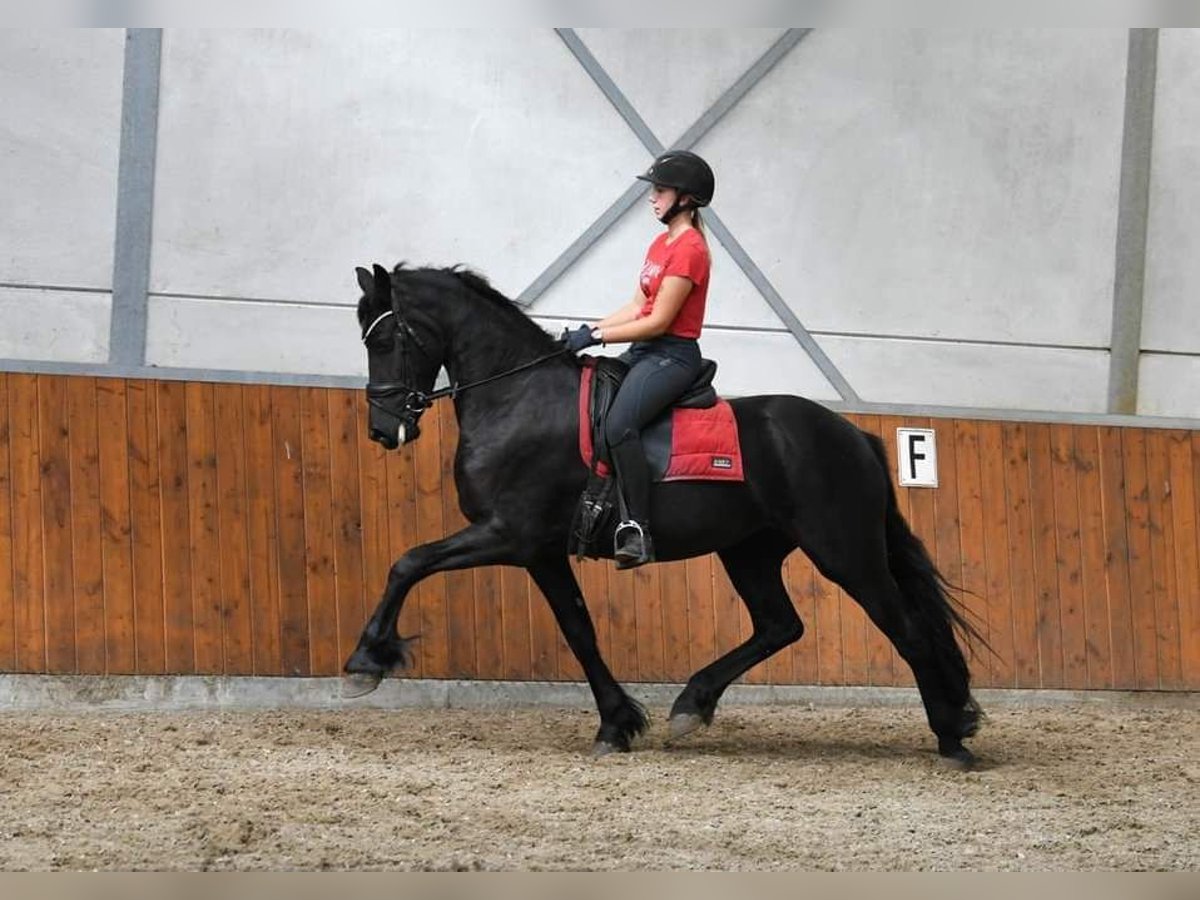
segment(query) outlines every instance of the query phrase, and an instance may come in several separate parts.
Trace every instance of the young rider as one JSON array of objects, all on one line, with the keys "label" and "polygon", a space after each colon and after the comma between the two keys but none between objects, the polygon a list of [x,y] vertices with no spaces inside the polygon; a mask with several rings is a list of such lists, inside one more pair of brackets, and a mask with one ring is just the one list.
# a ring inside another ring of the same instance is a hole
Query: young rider
[{"label": "young rider", "polygon": [[702,366],[697,340],[702,330],[711,263],[699,210],[712,200],[715,176],[707,163],[693,152],[672,150],[658,156],[645,174],[636,177],[651,184],[649,200],[655,215],[667,228],[650,244],[632,300],[594,325],[585,325],[564,334],[565,345],[575,353],[597,343],[632,343],[620,358],[631,366],[611,406],[606,426],[606,437],[617,473],[627,515],[616,530],[615,553],[618,568],[631,568],[654,560],[649,518],[650,477],[641,442],[641,430],[691,385]]}]

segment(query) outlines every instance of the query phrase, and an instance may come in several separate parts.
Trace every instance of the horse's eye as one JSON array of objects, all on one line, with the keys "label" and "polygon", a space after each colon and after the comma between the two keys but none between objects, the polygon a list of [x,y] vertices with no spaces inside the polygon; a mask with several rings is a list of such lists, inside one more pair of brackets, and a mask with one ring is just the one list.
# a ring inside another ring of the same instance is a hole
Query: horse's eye
[{"label": "horse's eye", "polygon": [[369,352],[376,353],[388,353],[394,349],[397,337],[397,331],[394,325],[388,320],[377,324],[363,340],[364,344]]}]

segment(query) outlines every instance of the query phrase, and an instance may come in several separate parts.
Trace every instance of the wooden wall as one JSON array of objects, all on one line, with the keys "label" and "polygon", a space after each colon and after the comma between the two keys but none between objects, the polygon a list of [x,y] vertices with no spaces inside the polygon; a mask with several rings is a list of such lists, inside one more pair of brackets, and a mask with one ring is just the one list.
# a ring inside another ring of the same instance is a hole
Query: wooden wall
[{"label": "wooden wall", "polygon": [[[0,373],[0,671],[41,673],[333,675],[351,650],[396,556],[415,543],[439,537],[461,523],[449,475],[457,428],[447,402],[428,412],[420,441],[389,455],[366,440],[361,391]],[[901,507],[948,577],[969,590],[966,601],[995,650],[972,661],[977,685],[1022,688],[1200,689],[1200,432],[855,415],[857,424],[884,437],[894,458],[895,428],[904,425],[937,429],[941,487],[900,490]],[[748,621],[718,562],[708,558],[620,573],[599,562],[578,567],[608,661],[623,681],[679,681],[748,635]],[[520,570],[494,568],[432,577],[414,592],[401,618],[401,632],[421,634],[414,676],[429,678],[580,679],[579,671],[538,592]],[[907,685],[911,675],[861,612],[796,554],[786,564],[790,590],[808,629],[803,641],[748,674],[748,682]]]}]

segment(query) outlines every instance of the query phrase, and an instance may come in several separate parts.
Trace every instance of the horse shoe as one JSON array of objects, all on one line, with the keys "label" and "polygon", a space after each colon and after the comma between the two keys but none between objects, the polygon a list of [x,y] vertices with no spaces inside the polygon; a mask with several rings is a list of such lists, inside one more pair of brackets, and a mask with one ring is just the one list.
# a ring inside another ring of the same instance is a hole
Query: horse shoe
[{"label": "horse shoe", "polygon": [[350,673],[341,678],[341,699],[352,699],[366,695],[374,691],[382,681],[382,675],[374,673]]},{"label": "horse shoe", "polygon": [[680,713],[671,717],[669,721],[669,739],[674,740],[685,736],[701,728],[704,724],[702,717],[693,713]]}]

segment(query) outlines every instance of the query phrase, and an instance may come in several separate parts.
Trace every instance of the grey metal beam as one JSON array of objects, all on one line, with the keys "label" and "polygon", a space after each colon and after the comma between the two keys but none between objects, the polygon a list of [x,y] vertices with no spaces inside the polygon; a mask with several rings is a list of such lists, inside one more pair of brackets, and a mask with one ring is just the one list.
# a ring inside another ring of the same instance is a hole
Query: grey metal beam
[{"label": "grey metal beam", "polygon": [[123,98],[113,270],[113,290],[110,329],[109,358],[113,365],[140,366],[145,358],[148,289],[150,268],[162,34],[160,29],[129,29],[126,33]]},{"label": "grey metal beam", "polygon": [[814,30],[810,28],[793,28],[787,30],[697,121],[672,145],[683,150],[692,146],[709,131],[794,48]]},{"label": "grey metal beam", "polygon": [[1130,29],[1128,47],[1124,129],[1121,166],[1108,392],[1108,412],[1121,414],[1136,414],[1142,327],[1152,145],[1157,65],[1158,29]]},{"label": "grey metal beam", "polygon": [[704,216],[704,221],[711,232],[720,242],[801,346],[844,401],[854,403],[860,400],[858,395],[783,299],[765,275],[715,213],[708,209]]},{"label": "grey metal beam", "polygon": [[604,95],[643,144],[655,155],[665,149],[656,136],[588,48],[572,28],[555,29],[557,34]]},{"label": "grey metal beam", "polygon": [[[515,299],[527,307],[533,307],[544,293],[582,256],[613,227],[644,193],[644,186],[636,181],[611,205]],[[813,29],[789,29],[689,128],[673,146],[684,150],[698,142],[713,126],[793,48]],[[663,151],[664,146],[573,29],[556,29],[557,34],[649,152],[654,156]]]}]

